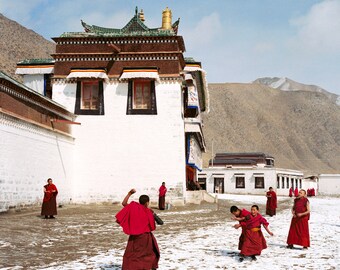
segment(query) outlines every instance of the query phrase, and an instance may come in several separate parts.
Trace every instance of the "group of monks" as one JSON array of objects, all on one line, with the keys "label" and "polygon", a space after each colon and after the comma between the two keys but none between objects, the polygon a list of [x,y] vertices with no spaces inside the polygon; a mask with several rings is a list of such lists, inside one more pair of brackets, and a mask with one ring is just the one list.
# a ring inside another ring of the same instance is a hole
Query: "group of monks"
[{"label": "group of monks", "polygon": [[[242,229],[241,235],[239,241],[238,249],[240,250],[240,256],[239,261],[242,262],[246,256],[250,256],[252,260],[256,260],[256,255],[260,255],[263,249],[267,248],[266,241],[261,231],[261,224],[272,237],[273,233],[268,228],[269,223],[259,212],[259,208],[257,205],[253,205],[250,212],[245,209],[240,209],[236,206],[230,207],[230,212],[234,215],[233,219],[239,221],[239,224],[232,226],[237,229],[241,227]],[[292,249],[296,245],[302,246],[306,250],[310,245],[309,227],[308,223],[310,212],[310,207],[308,199],[306,197],[306,190],[301,189],[294,200],[294,203],[292,209],[292,218],[287,240],[287,248]],[[275,192],[271,186],[266,194],[267,199],[266,210],[266,214],[272,217],[272,216],[276,215],[277,201],[277,197]]]},{"label": "group of monks", "polygon": [[[128,204],[129,197],[137,191],[132,188],[125,197],[122,204],[125,207],[116,214],[116,222],[121,226],[123,230],[129,237],[125,252],[123,258],[122,270],[147,269],[157,269],[160,256],[159,248],[156,239],[152,233],[156,228],[156,223],[162,225],[163,222],[149,207],[150,200],[148,195],[141,195],[138,202],[133,201]],[[238,246],[240,253],[239,261],[242,262],[248,255],[252,260],[256,260],[256,256],[261,254],[261,251],[267,247],[266,241],[261,230],[261,224],[270,236],[274,235],[268,228],[269,224],[267,220],[260,214],[258,205],[252,205],[250,212],[245,209],[240,209],[236,206],[231,206],[230,211],[233,215],[233,219],[240,222],[232,227],[237,229],[242,228]],[[310,245],[309,226],[310,206],[309,201],[306,197],[307,193],[302,188],[296,195],[292,209],[292,218],[287,240],[287,248],[291,249],[296,245],[302,246],[306,250]],[[57,187],[53,183],[50,177],[44,187],[44,196],[41,214],[46,218],[53,218],[57,214],[56,203],[56,197],[58,193]],[[275,192],[271,186],[267,194],[266,215],[272,216],[276,215],[277,201],[277,197]],[[164,181],[159,189],[159,210],[165,210],[165,197],[167,190]]]}]

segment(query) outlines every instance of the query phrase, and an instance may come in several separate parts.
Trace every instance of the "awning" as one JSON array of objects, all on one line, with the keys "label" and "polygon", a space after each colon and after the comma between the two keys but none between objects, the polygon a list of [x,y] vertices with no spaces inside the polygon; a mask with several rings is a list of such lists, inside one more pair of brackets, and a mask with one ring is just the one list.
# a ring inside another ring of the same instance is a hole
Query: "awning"
[{"label": "awning", "polygon": [[189,72],[196,71],[200,71],[205,73],[205,72],[201,67],[199,64],[186,64],[185,68],[184,66],[184,71],[191,71]]},{"label": "awning", "polygon": [[17,68],[15,74],[27,75],[30,74],[50,74],[54,72],[54,65],[34,65],[28,66],[30,65],[27,65],[23,66],[17,66]]},{"label": "awning", "polygon": [[188,73],[185,73],[184,75],[185,81],[193,81],[193,79],[192,74]]},{"label": "awning", "polygon": [[199,104],[198,93],[196,87],[193,85],[191,85],[187,87],[188,89],[188,99],[187,104],[188,108],[192,108],[199,109]]},{"label": "awning", "polygon": [[244,173],[234,173],[234,176],[244,176],[246,174]]},{"label": "awning", "polygon": [[202,170],[203,161],[202,158],[202,153],[201,148],[193,135],[190,135],[188,139],[187,146],[188,151],[187,156],[187,165],[188,165],[197,169],[200,171]]},{"label": "awning", "polygon": [[76,78],[94,78],[105,79],[109,79],[106,73],[106,71],[105,69],[95,68],[92,69],[88,68],[75,69],[77,68],[73,69],[72,68],[70,74],[66,77],[67,79]]},{"label": "awning", "polygon": [[184,125],[185,133],[196,133],[198,136],[201,149],[205,151],[205,147],[206,147],[204,138],[202,132],[201,125],[198,123],[191,123],[185,122],[185,127]]},{"label": "awning", "polygon": [[136,79],[138,78],[153,79],[157,81],[159,81],[160,80],[157,68],[124,68],[122,74],[119,79],[121,80]]}]

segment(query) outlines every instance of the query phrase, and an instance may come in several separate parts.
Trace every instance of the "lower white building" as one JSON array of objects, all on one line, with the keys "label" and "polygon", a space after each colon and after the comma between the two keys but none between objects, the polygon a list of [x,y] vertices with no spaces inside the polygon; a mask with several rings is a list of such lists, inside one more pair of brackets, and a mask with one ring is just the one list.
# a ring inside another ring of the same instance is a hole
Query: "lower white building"
[{"label": "lower white building", "polygon": [[274,158],[264,153],[218,153],[210,163],[209,168],[204,168],[198,175],[198,181],[201,187],[211,193],[223,193],[246,194],[262,195],[271,187],[276,191],[277,195],[288,196],[290,188],[306,189],[310,188],[310,180],[304,179],[302,171],[278,168],[274,167]]},{"label": "lower white building", "polygon": [[339,196],[340,194],[340,174],[320,174],[318,177],[319,184],[318,189],[318,191],[320,195],[324,195]]},{"label": "lower white building", "polygon": [[207,192],[212,193],[221,193],[246,194],[263,195],[272,186],[278,195],[288,196],[290,188],[306,188],[307,182],[304,181],[302,172],[296,170],[292,170],[277,168],[206,168],[198,174],[198,180],[201,186],[205,184]]}]

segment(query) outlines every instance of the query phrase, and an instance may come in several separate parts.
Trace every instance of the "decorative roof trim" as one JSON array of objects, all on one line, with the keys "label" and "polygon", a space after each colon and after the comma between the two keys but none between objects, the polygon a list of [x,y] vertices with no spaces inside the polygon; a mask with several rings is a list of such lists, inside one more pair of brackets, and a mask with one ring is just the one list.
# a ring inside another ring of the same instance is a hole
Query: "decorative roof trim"
[{"label": "decorative roof trim", "polygon": [[153,28],[148,28],[139,17],[138,10],[136,7],[136,13],[124,27],[120,29],[114,28],[108,28],[94,25],[90,25],[81,20],[81,24],[83,27],[85,32],[67,32],[62,34],[61,37],[68,37],[89,36],[101,36],[108,37],[131,36],[175,36],[177,35],[180,19],[171,25],[171,29]]},{"label": "decorative roof trim", "polygon": [[109,79],[106,73],[106,69],[102,68],[72,68],[70,73],[66,78],[66,79],[79,78],[96,78],[108,80]]},{"label": "decorative roof trim", "polygon": [[31,120],[15,114],[11,112],[6,111],[0,108],[0,124],[1,124],[24,130],[29,132],[32,133],[46,136],[47,135],[55,139],[55,133],[57,133],[62,136],[59,139],[63,137],[65,141],[66,142],[74,144],[74,139],[75,139],[71,134],[49,127],[48,126],[39,124],[40,123],[32,122]]},{"label": "decorative roof trim", "polygon": [[158,68],[124,68],[122,74],[119,79],[120,80],[125,80],[137,78],[143,78],[154,79],[159,82],[160,80],[160,78],[158,72]]},{"label": "decorative roof trim", "polygon": [[27,75],[30,74],[49,74],[54,73],[54,65],[36,65],[28,66],[30,65],[26,65],[24,66],[17,66],[17,68],[15,72],[15,74]]}]

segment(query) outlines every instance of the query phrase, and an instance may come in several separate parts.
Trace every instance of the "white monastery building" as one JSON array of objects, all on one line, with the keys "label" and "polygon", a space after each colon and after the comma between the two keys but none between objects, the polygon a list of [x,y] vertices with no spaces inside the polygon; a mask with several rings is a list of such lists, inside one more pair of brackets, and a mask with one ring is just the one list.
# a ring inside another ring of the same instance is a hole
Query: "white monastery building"
[{"label": "white monastery building", "polygon": [[208,168],[204,168],[198,175],[198,181],[200,185],[210,193],[222,193],[245,194],[263,195],[272,186],[278,195],[288,196],[290,188],[306,189],[316,187],[311,179],[304,179],[303,172],[296,170],[284,169],[275,167],[275,158],[264,153],[251,153],[217,153],[214,158],[210,160]]},{"label": "white monastery building", "polygon": [[[50,176],[59,189],[58,202],[79,202],[120,201],[130,188],[136,188],[139,195],[144,193],[150,195],[152,200],[157,199],[159,186],[164,180],[168,188],[167,198],[173,203],[184,203],[188,182],[197,176],[197,172],[202,169],[202,152],[206,150],[202,127],[201,112],[208,112],[208,92],[205,74],[200,62],[184,57],[185,46],[182,36],[177,35],[179,20],[173,23],[171,12],[167,7],[162,13],[162,27],[150,29],[146,26],[143,11],[139,12],[136,7],[135,15],[122,29],[106,28],[81,22],[85,32],[67,32],[53,39],[56,44],[56,53],[52,55],[53,59],[28,59],[18,63],[16,73],[23,75],[24,85],[4,76],[3,85],[11,84],[13,97],[17,99],[15,91],[25,92],[38,102],[26,105],[25,99],[16,100],[18,106],[12,108],[12,112],[1,110],[1,117],[12,119],[0,122],[0,133],[3,147],[15,156],[1,156],[2,164],[11,164],[2,169],[0,203],[5,208],[26,204],[33,204],[42,198],[42,187]],[[40,113],[36,119],[29,113],[19,117],[16,111],[19,107],[28,112]],[[30,131],[31,126],[39,129],[40,133]],[[62,113],[58,113],[48,107],[57,107]],[[25,127],[18,127],[17,121],[23,122]],[[43,109],[39,109],[40,103],[44,103]],[[15,167],[19,159],[20,167]],[[12,184],[21,188],[11,188]],[[1,95],[10,95],[2,91]],[[43,117],[45,123],[39,123]],[[59,132],[56,127],[63,130]]]}]

